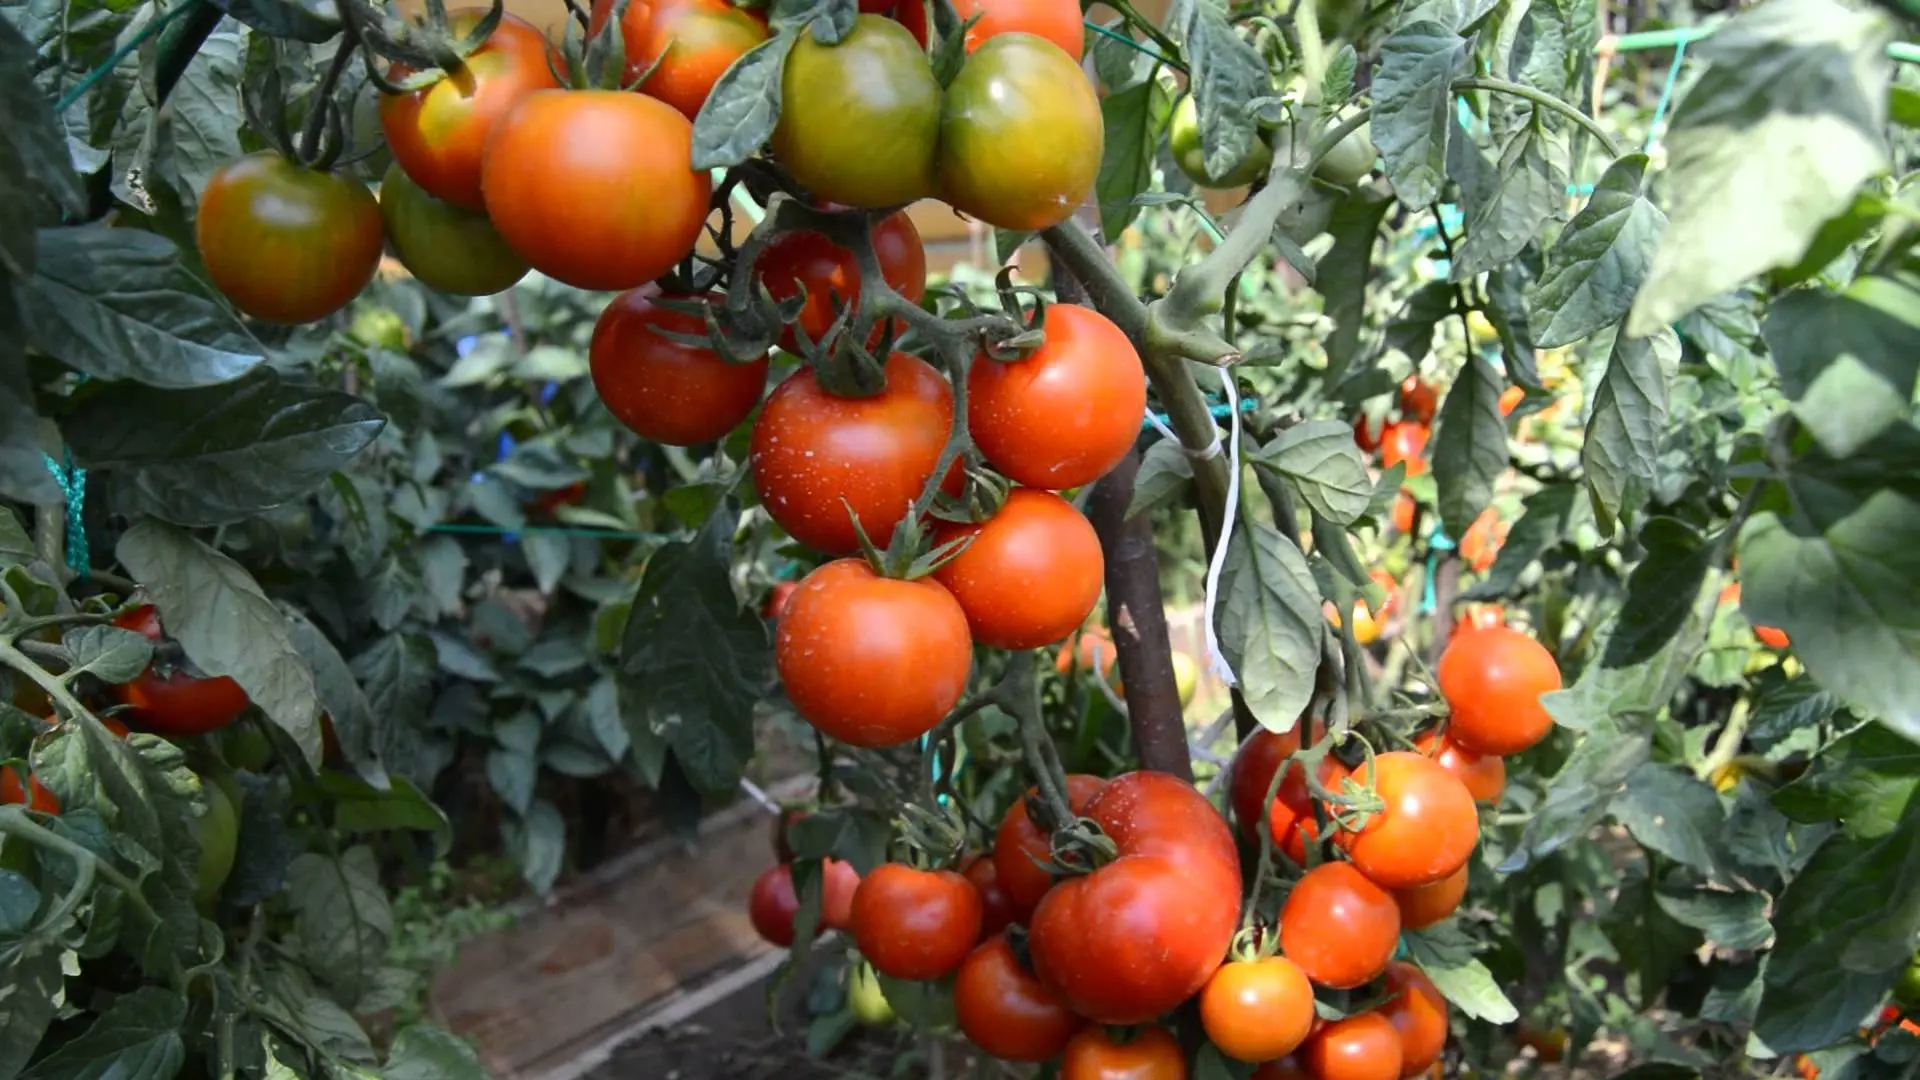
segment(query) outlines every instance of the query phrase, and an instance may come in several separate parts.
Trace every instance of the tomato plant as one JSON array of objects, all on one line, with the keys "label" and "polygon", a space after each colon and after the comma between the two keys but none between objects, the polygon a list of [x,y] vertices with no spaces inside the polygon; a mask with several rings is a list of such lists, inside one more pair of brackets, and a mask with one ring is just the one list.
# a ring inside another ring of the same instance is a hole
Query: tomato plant
[{"label": "tomato plant", "polygon": [[[859,270],[854,253],[816,232],[800,231],[779,235],[763,252],[756,266],[761,280],[775,301],[804,297],[799,317],[783,331],[782,346],[797,351],[802,332],[808,341],[819,343],[830,333],[840,305],[857,306],[860,299]],[[927,277],[925,248],[910,216],[900,211],[881,220],[872,230],[871,243],[885,282],[907,300],[917,303],[925,296]],[[884,328],[876,327],[873,340],[876,344]]]}]

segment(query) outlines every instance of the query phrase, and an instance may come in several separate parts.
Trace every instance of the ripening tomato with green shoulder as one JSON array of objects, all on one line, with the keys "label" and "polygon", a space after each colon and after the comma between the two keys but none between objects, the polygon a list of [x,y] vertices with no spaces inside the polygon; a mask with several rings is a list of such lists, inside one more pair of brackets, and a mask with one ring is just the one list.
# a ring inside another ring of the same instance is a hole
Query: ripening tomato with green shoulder
[{"label": "ripening tomato with green shoulder", "polygon": [[[877,394],[860,398],[838,397],[821,385],[812,368],[803,366],[771,392],[752,428],[748,459],[755,487],[767,512],[794,540],[827,554],[844,555],[860,550],[853,516],[874,544],[884,548],[937,467],[952,423],[953,389],[933,366],[906,353],[893,353],[884,366],[885,387]],[[944,482],[945,491],[958,495],[964,477],[957,460]]]},{"label": "ripening tomato with green shoulder", "polygon": [[1069,1041],[1060,1059],[1059,1080],[1187,1080],[1188,1070],[1185,1054],[1177,1040],[1166,1029],[1156,1026],[1140,1028],[1120,1042],[1106,1027],[1096,1025],[1083,1028]]},{"label": "ripening tomato with green shoulder", "polygon": [[1435,667],[1439,688],[1450,709],[1448,736],[1459,745],[1483,754],[1507,756],[1524,751],[1546,738],[1554,721],[1539,698],[1563,687],[1560,671],[1550,652],[1531,637],[1507,626],[1457,630]]},{"label": "ripening tomato with green shoulder", "polygon": [[969,954],[956,973],[953,987],[956,1022],[969,1040],[987,1054],[1002,1061],[1041,1062],[1058,1058],[1085,1021],[1076,1015],[1024,965],[1005,933],[990,935]]},{"label": "ripening tomato with green shoulder", "polygon": [[1000,35],[1018,32],[1032,34],[1052,42],[1076,62],[1082,59],[1086,31],[1080,6],[1075,0],[956,0],[954,7],[962,24],[977,14],[979,19],[966,31],[964,45],[968,54],[977,51],[984,43]]},{"label": "ripening tomato with green shoulder", "polygon": [[823,733],[850,745],[871,749],[897,746],[927,733],[957,705],[970,675],[973,652],[964,612],[946,589],[930,579],[903,580],[879,576],[864,560],[855,558],[829,562],[804,577],[779,622],[775,637],[775,659],[779,677],[798,714]]},{"label": "ripening tomato with green shoulder", "polygon": [[[1037,798],[1037,789],[1030,788],[1021,798],[1014,800],[996,830],[992,854],[997,879],[1006,892],[1016,913],[1013,921],[1025,923],[1053,883],[1053,877],[1036,860],[1045,861],[1051,858],[1051,839],[1028,814],[1027,799]],[[1066,779],[1069,808],[1076,814],[1084,812],[1088,804],[1106,783],[1102,778],[1086,774],[1067,774]]]},{"label": "ripening tomato with green shoulder", "polygon": [[435,291],[457,296],[491,296],[504,291],[525,276],[529,265],[510,248],[483,212],[465,209],[432,196],[411,179],[396,162],[389,165],[380,185],[379,204],[387,238],[397,258],[414,278]]},{"label": "ripening tomato with green shoulder", "polygon": [[799,34],[783,72],[783,105],[770,142],[776,158],[802,187],[819,199],[865,210],[906,204],[934,194],[937,189],[935,166],[940,130],[942,92],[925,51],[906,27],[879,14],[861,14],[838,45],[824,45],[810,33]]},{"label": "ripening tomato with green shoulder", "polygon": [[675,341],[661,332],[702,337],[707,333],[702,317],[665,308],[659,301],[693,302],[700,297],[664,295],[653,285],[616,295],[598,318],[589,345],[590,373],[598,396],[617,420],[641,437],[662,444],[686,447],[721,439],[743,422],[759,403],[767,381],[769,358],[765,353],[745,363],[730,363],[712,348]]},{"label": "ripening tomato with green shoulder", "polygon": [[1179,169],[1196,185],[1216,189],[1232,189],[1246,186],[1266,176],[1272,165],[1273,154],[1263,132],[1256,131],[1251,139],[1246,153],[1238,163],[1217,179],[1209,176],[1206,167],[1206,154],[1198,118],[1196,98],[1187,94],[1176,106],[1169,125],[1169,148]]},{"label": "ripening tomato with green shoulder", "polygon": [[61,808],[58,798],[34,776],[27,772],[24,765],[0,766],[0,805],[24,805],[32,812],[50,815],[59,815]]},{"label": "ripening tomato with green shoulder", "polygon": [[[551,49],[547,39],[526,20],[504,13],[487,41],[465,59],[460,69],[415,92],[380,97],[379,109],[382,131],[396,163],[426,192],[459,208],[482,210],[482,163],[487,141],[497,124],[530,94],[559,85],[548,63]],[[449,13],[449,30],[458,38],[470,34],[487,12],[482,8],[470,8]],[[396,83],[416,73],[409,65],[395,63],[386,76]]]},{"label": "ripening tomato with green shoulder", "polygon": [[243,313],[269,323],[292,325],[316,321],[345,307],[371,281],[382,253],[384,231],[379,204],[365,186],[348,177],[300,166],[271,150],[235,159],[214,172],[203,189],[195,222],[196,245],[213,284]]},{"label": "ripening tomato with green shoulder", "polygon": [[968,426],[977,447],[997,470],[1026,487],[1055,490],[1081,486],[1099,479],[1124,458],[1137,442],[1146,405],[1145,370],[1129,339],[1115,324],[1091,308],[1055,303],[1045,310],[1042,345],[1023,358],[1001,362],[983,354],[975,358],[968,375]]},{"label": "ripening tomato with green shoulder", "polygon": [[[200,735],[228,726],[244,712],[250,703],[245,690],[230,676],[203,678],[178,669],[163,673],[152,665],[130,682],[113,687],[118,701],[127,707],[127,716],[141,730],[172,736]],[[156,608],[149,603],[126,610],[114,618],[112,625],[141,634],[157,644],[165,637]]]},{"label": "ripening tomato with green shoulder", "polygon": [[[736,60],[771,36],[764,16],[722,0],[632,0],[620,24],[626,66],[622,85],[631,86],[645,76],[636,89],[674,107],[690,121],[696,118],[718,80]],[[613,12],[614,0],[594,0],[589,19],[588,37],[599,33]]]},{"label": "ripening tomato with green shoulder", "polygon": [[1379,1011],[1370,1011],[1328,1023],[1309,1039],[1302,1053],[1308,1072],[1318,1080],[1402,1080],[1404,1053],[1400,1036],[1392,1022]]},{"label": "ripening tomato with green shoulder", "polygon": [[1334,841],[1347,852],[1356,868],[1384,888],[1404,888],[1433,883],[1451,875],[1467,862],[1479,840],[1479,820],[1472,794],[1458,777],[1437,762],[1413,751],[1395,751],[1376,755],[1355,769],[1351,777],[1356,785],[1373,788],[1384,808],[1370,815],[1359,830],[1337,828]]},{"label": "ripening tomato with green shoulder", "polygon": [[[829,332],[843,305],[848,311],[856,310],[861,296],[860,273],[855,254],[815,231],[797,230],[777,235],[762,252],[754,267],[761,281],[776,302],[805,297],[797,320],[783,328],[781,346],[791,352],[801,351],[799,331],[804,333],[808,341],[819,344]],[[926,295],[927,265],[924,244],[908,212],[903,211],[888,216],[872,226],[871,243],[884,280],[894,291],[915,304]],[[886,329],[884,323],[875,326],[869,347],[877,347]]]},{"label": "ripening tomato with green shoulder", "polygon": [[536,270],[582,290],[619,291],[643,286],[666,274],[692,253],[709,215],[711,174],[691,168],[692,124],[676,109],[648,95],[617,91],[549,89],[532,92],[494,126],[481,166],[486,211],[506,243]]},{"label": "ripening tomato with green shoulder", "polygon": [[897,863],[886,863],[865,875],[853,898],[852,931],[856,946],[876,971],[897,979],[922,981],[943,978],[958,968],[978,942],[984,915],[984,904],[970,879],[953,870],[925,870]]},{"label": "ripening tomato with green shoulder", "polygon": [[1292,961],[1279,955],[1262,958],[1230,961],[1219,968],[1199,994],[1201,1021],[1210,1041],[1230,1058],[1250,1064],[1272,1060],[1294,1051],[1308,1036],[1316,1019],[1313,988],[1305,973]]},{"label": "ripening tomato with green shoulder", "polygon": [[1389,894],[1349,862],[1329,861],[1319,865],[1299,879],[1282,907],[1279,920],[1280,948],[1316,985],[1337,989],[1354,989],[1378,977],[1392,960],[1401,929],[1399,910]]},{"label": "ripening tomato with green shoulder", "polygon": [[1044,229],[1065,220],[1090,199],[1104,148],[1104,127],[1098,95],[1075,59],[1053,42],[1031,33],[1011,32],[989,38],[974,51],[945,90],[939,119],[938,170],[942,197],[956,209],[987,224],[1004,229]]},{"label": "ripening tomato with green shoulder", "polygon": [[1452,874],[1436,882],[1408,888],[1390,890],[1391,895],[1400,912],[1402,930],[1419,930],[1435,924],[1452,915],[1458,908],[1466,893],[1469,879],[1468,865],[1464,865]]},{"label": "ripening tomato with green shoulder", "polygon": [[1104,561],[1100,541],[1086,517],[1058,494],[1030,488],[1015,488],[991,518],[976,524],[943,523],[933,532],[936,548],[970,537],[969,546],[935,571],[935,578],[960,601],[976,643],[1009,650],[1035,649],[1064,639],[1089,617],[1103,588]]}]

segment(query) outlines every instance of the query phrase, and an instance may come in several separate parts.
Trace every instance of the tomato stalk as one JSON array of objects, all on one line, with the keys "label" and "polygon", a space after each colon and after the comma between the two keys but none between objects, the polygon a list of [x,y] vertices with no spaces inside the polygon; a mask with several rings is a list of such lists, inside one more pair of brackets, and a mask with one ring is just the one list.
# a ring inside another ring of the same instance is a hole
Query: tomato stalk
[{"label": "tomato stalk", "polygon": [[[73,885],[39,922],[44,931],[56,933],[91,891],[97,875],[122,893],[130,905],[153,927],[162,921],[138,886],[118,869],[91,850],[33,821],[22,806],[0,806],[0,835],[7,835],[66,857],[75,864]],[[184,977],[176,964],[170,964],[170,981],[177,990],[185,991]]]},{"label": "tomato stalk", "polygon": [[1014,715],[1017,721],[1024,758],[1040,795],[1040,814],[1035,816],[1036,823],[1050,831],[1057,830],[1076,820],[1066,793],[1066,775],[1048,749],[1050,741],[1039,704],[1038,687],[1033,675],[1031,654],[1021,653],[1010,656],[1007,673],[994,692],[1002,707]]}]

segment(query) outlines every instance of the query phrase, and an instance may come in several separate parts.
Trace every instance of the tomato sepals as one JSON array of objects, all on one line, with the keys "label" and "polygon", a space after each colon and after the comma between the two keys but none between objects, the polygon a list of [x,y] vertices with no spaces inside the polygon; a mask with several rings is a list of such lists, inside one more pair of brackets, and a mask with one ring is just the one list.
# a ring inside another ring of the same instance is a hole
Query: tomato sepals
[{"label": "tomato sepals", "polygon": [[1098,824],[1087,818],[1079,818],[1054,832],[1052,839],[1052,852],[1053,869],[1058,873],[1073,876],[1089,874],[1113,861],[1119,854],[1116,843],[1105,834]]},{"label": "tomato sepals", "polygon": [[944,808],[936,810],[916,803],[907,803],[896,820],[900,833],[899,840],[906,852],[905,861],[917,869],[928,870],[957,868],[967,848],[967,825],[957,806],[950,802]]}]

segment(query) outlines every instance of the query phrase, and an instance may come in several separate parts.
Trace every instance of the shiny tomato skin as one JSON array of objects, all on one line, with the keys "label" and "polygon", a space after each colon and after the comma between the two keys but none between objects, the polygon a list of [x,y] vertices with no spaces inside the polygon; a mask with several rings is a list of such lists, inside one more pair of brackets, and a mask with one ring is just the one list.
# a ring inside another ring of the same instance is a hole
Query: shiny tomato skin
[{"label": "shiny tomato skin", "polygon": [[[859,550],[858,535],[849,516],[850,507],[871,541],[884,548],[937,466],[952,423],[952,388],[932,366],[905,353],[894,353],[885,364],[886,387],[878,394],[864,398],[837,398],[820,385],[811,368],[803,367],[781,383],[769,396],[752,430],[749,457],[755,487],[768,514],[796,541],[828,554],[843,555]],[[957,460],[946,489],[957,494],[962,477]]]},{"label": "shiny tomato skin", "polygon": [[[1035,797],[1037,790],[1030,788],[1024,797],[1015,800],[996,830],[992,857],[996,867],[996,875],[1018,914],[1014,921],[1025,922],[1053,884],[1052,876],[1034,860],[1048,860],[1051,855],[1051,838],[1032,820],[1027,811],[1027,797]],[[1083,813],[1088,804],[1106,783],[1102,778],[1085,774],[1068,774],[1066,778],[1069,807],[1077,814]]]},{"label": "shiny tomato skin", "polygon": [[997,865],[989,851],[971,856],[963,867],[962,871],[978,892],[982,903],[981,939],[986,940],[998,935],[1008,926],[1020,921],[1024,915],[999,879]]},{"label": "shiny tomato skin", "polygon": [[867,873],[853,897],[852,930],[857,948],[879,973],[901,980],[929,980],[942,978],[957,969],[979,940],[984,911],[979,893],[968,878],[952,870],[921,870],[902,864],[888,862]]},{"label": "shiny tomato skin", "polygon": [[936,547],[972,535],[967,548],[935,572],[935,578],[950,590],[965,611],[976,643],[1009,650],[1035,649],[1064,639],[1088,618],[1099,598],[1104,580],[1104,561],[1099,539],[1085,516],[1057,494],[1028,487],[1011,490],[1000,510],[984,523],[969,526],[945,522],[933,533]]},{"label": "shiny tomato skin", "polygon": [[[1304,731],[1308,742],[1317,742],[1324,733],[1324,726],[1318,718],[1303,718],[1284,735],[1259,728],[1244,742],[1234,756],[1229,779],[1229,805],[1240,833],[1249,838],[1257,837],[1261,809],[1275,772],[1302,747]],[[1280,799],[1297,787],[1299,799],[1305,800],[1308,794],[1304,781],[1304,772],[1294,765],[1292,776],[1282,782]],[[1274,837],[1284,839],[1288,834],[1288,820],[1276,819]],[[1322,768],[1322,777],[1337,776],[1337,771]],[[1311,804],[1302,800],[1302,805],[1311,819]]]},{"label": "shiny tomato skin", "polygon": [[1429,423],[1434,417],[1438,408],[1438,394],[1434,387],[1415,374],[1410,374],[1401,383],[1399,389],[1400,408],[1404,415],[1421,423]]},{"label": "shiny tomato skin", "polygon": [[24,787],[21,778],[21,766],[0,767],[0,805],[25,805],[29,811],[49,815],[59,815],[61,807],[58,798],[35,777],[28,774]]},{"label": "shiny tomato skin", "polygon": [[1469,880],[1469,867],[1464,866],[1437,882],[1403,889],[1389,890],[1400,913],[1402,930],[1419,930],[1435,924],[1452,915],[1458,908],[1466,893]]},{"label": "shiny tomato skin", "polygon": [[1387,426],[1382,435],[1381,446],[1381,467],[1389,469],[1403,461],[1406,465],[1406,476],[1410,478],[1426,473],[1430,467],[1424,455],[1429,433],[1427,426],[1422,423],[1402,421]]},{"label": "shiny tomato skin", "polygon": [[350,178],[297,166],[273,151],[236,158],[215,172],[204,187],[195,224],[196,243],[211,281],[241,312],[266,322],[287,325],[312,322],[340,310],[371,281],[382,252],[384,234],[379,205],[367,188]]},{"label": "shiny tomato skin", "polygon": [[[782,348],[796,352],[801,349],[799,330],[812,343],[820,344],[831,328],[841,304],[849,310],[856,310],[860,297],[860,273],[854,253],[814,231],[798,230],[778,235],[761,254],[755,268],[770,295],[779,302],[804,294],[805,300],[796,323],[783,327]],[[902,210],[873,225],[871,239],[884,280],[903,297],[918,304],[925,294],[927,279],[926,249],[910,216]],[[884,324],[876,326],[870,346],[876,346],[886,330]]]},{"label": "shiny tomato skin", "polygon": [[[1320,827],[1311,790],[1303,766],[1292,762],[1281,781],[1274,800],[1268,807],[1268,832],[1283,853],[1297,865],[1305,866],[1307,845],[1320,839]],[[1321,760],[1317,777],[1322,787],[1337,792],[1348,771],[1335,757],[1329,755]],[[1250,816],[1247,836],[1257,836],[1257,816]],[[1264,797],[1265,787],[1261,787],[1253,798]]]},{"label": "shiny tomato skin", "polygon": [[1280,949],[1317,985],[1338,989],[1351,989],[1364,985],[1385,970],[1396,949],[1401,926],[1399,912],[1391,896],[1348,862],[1330,861],[1317,866],[1297,881],[1280,914]]},{"label": "shiny tomato skin", "polygon": [[790,866],[783,863],[768,867],[755,881],[749,900],[749,915],[751,923],[763,939],[778,947],[791,947],[795,937],[794,921],[799,908],[799,902],[792,878]]},{"label": "shiny tomato skin", "polygon": [[1052,42],[1076,62],[1082,59],[1085,36],[1082,13],[1079,4],[1070,0],[956,0],[955,9],[962,24],[978,13],[981,18],[965,33],[966,52],[972,53],[988,40],[1005,33],[1020,32],[1032,34]]},{"label": "shiny tomato skin", "polygon": [[[496,125],[531,93],[559,86],[548,63],[550,47],[545,37],[526,20],[505,13],[486,42],[465,60],[463,74],[447,76],[425,88],[401,95],[383,95],[378,102],[381,126],[395,162],[426,192],[457,207],[476,211],[484,208],[481,174],[486,143]],[[467,35],[485,14],[484,8],[471,8],[450,13],[449,27],[458,38]],[[406,64],[394,64],[388,75],[396,80],[414,73]]]},{"label": "shiny tomato skin", "polygon": [[1078,1032],[1069,1042],[1061,1057],[1058,1080],[1187,1080],[1188,1072],[1184,1051],[1169,1032],[1157,1026],[1140,1029],[1125,1043],[1115,1042],[1106,1029],[1090,1025]]},{"label": "shiny tomato skin", "polygon": [[1411,750],[1379,754],[1352,773],[1355,784],[1374,787],[1385,808],[1371,816],[1359,831],[1336,830],[1335,841],[1347,852],[1359,870],[1384,888],[1405,888],[1437,882],[1465,865],[1478,841],[1479,818],[1466,784],[1440,764]]},{"label": "shiny tomato skin", "polygon": [[1219,813],[1194,786],[1160,772],[1135,772],[1113,779],[1089,802],[1085,816],[1097,823],[1118,848],[1119,857],[1087,875],[1062,880],[1045,894],[1030,923],[1029,946],[1037,975],[1076,1012],[1099,1024],[1142,1024],[1167,1012],[1200,990],[1218,967],[1237,929],[1242,879],[1232,833]]},{"label": "shiny tomato skin", "polygon": [[993,1058],[1015,1062],[1041,1062],[1057,1058],[1084,1023],[1021,964],[1005,934],[994,934],[978,945],[961,964],[954,981],[954,999],[957,1024],[972,1043]]},{"label": "shiny tomato skin", "polygon": [[798,37],[783,73],[783,106],[770,142],[776,157],[798,183],[817,198],[852,207],[870,209],[907,204],[936,193],[935,165],[943,94],[923,48],[903,25],[877,14],[858,15],[853,28],[837,46],[822,45],[810,32]]},{"label": "shiny tomato skin", "polygon": [[852,925],[852,903],[862,879],[850,863],[834,859],[824,859],[822,863],[822,898],[821,921],[826,928],[845,931],[850,930]]},{"label": "shiny tomato skin", "polygon": [[[151,666],[133,681],[114,687],[115,696],[141,730],[165,735],[192,736],[223,728],[237,719],[250,703],[245,691],[229,676],[198,678],[178,670],[162,675]],[[112,622],[116,627],[138,633],[158,644],[165,636],[155,605],[145,604],[121,612]]]},{"label": "shiny tomato skin", "polygon": [[896,746],[925,734],[952,710],[966,688],[973,656],[964,613],[947,590],[929,579],[907,581],[878,577],[863,559],[842,559],[823,565],[804,578],[777,625],[775,647],[776,669],[798,714],[823,733],[855,747],[876,748]]},{"label": "shiny tomato skin", "polygon": [[[691,122],[696,117],[722,74],[741,56],[771,36],[763,16],[722,0],[632,0],[621,22],[621,35],[626,64],[623,84],[630,86],[646,75],[636,90],[673,106]],[[598,34],[614,9],[614,0],[594,0],[591,11],[588,35]]]},{"label": "shiny tomato skin", "polygon": [[758,403],[766,384],[769,361],[765,353],[748,363],[730,364],[714,350],[673,341],[655,330],[701,336],[707,330],[701,318],[660,307],[656,300],[693,300],[687,296],[664,297],[651,285],[617,295],[597,319],[589,350],[591,376],[599,397],[616,419],[642,437],[662,444],[686,447],[721,439],[744,421]]},{"label": "shiny tomato skin", "polygon": [[1055,303],[1046,309],[1043,344],[1024,359],[1001,362],[982,355],[975,358],[968,375],[968,424],[976,445],[995,468],[1021,485],[1053,491],[1095,482],[1128,454],[1138,439],[1146,402],[1144,367],[1127,336],[1106,317],[1088,308]]},{"label": "shiny tomato skin", "polygon": [[1507,756],[1524,751],[1548,736],[1554,722],[1539,697],[1562,688],[1561,674],[1551,654],[1530,636],[1506,626],[1495,627],[1455,632],[1435,668],[1439,688],[1451,711],[1447,732],[1454,742],[1480,753]]},{"label": "shiny tomato skin", "polygon": [[1090,198],[1103,154],[1104,128],[1099,98],[1075,59],[1050,40],[1029,33],[1010,32],[991,37],[978,46],[946,89],[939,124],[938,163],[942,197],[960,212],[1003,229],[1041,229],[1063,222]]},{"label": "shiny tomato skin", "polygon": [[429,195],[395,163],[388,167],[380,185],[379,204],[387,237],[397,257],[417,281],[438,292],[459,296],[490,296],[506,290],[525,276],[529,265],[510,249],[484,213],[462,208]]},{"label": "shiny tomato skin", "polygon": [[1483,755],[1463,747],[1447,736],[1437,731],[1426,731],[1415,737],[1414,744],[1416,751],[1432,759],[1461,781],[1475,801],[1480,803],[1497,804],[1505,787],[1506,771],[1503,758],[1492,755]]},{"label": "shiny tomato skin", "polygon": [[1403,1060],[1400,1038],[1393,1024],[1377,1010],[1329,1023],[1308,1040],[1303,1054],[1308,1071],[1317,1080],[1401,1080]]},{"label": "shiny tomato skin", "polygon": [[1222,965],[1203,988],[1199,998],[1200,1015],[1209,1039],[1227,1056],[1243,1062],[1256,1063],[1276,1059],[1293,1051],[1305,1040],[1313,1027],[1315,1016],[1313,987],[1306,976],[1294,962],[1278,955],[1247,961],[1232,961]]},{"label": "shiny tomato skin", "polygon": [[798,582],[784,581],[775,584],[765,600],[762,611],[763,617],[769,620],[777,620],[798,587]]},{"label": "shiny tomato skin", "polygon": [[1790,647],[1790,639],[1784,631],[1778,628],[1767,626],[1761,626],[1756,624],[1753,628],[1756,636],[1761,643],[1772,649],[1779,650],[1784,650]]},{"label": "shiny tomato skin", "polygon": [[1427,1070],[1441,1057],[1448,1034],[1448,1009],[1444,998],[1428,976],[1414,964],[1398,961],[1389,966],[1385,978],[1387,992],[1396,996],[1376,1010],[1393,1025],[1401,1042],[1402,1054],[1401,1077],[1410,1078]]},{"label": "shiny tomato skin", "polygon": [[908,30],[923,51],[929,47],[929,26],[927,5],[931,0],[898,0],[891,13],[891,18],[898,22]]},{"label": "shiny tomato skin", "polygon": [[691,169],[692,125],[670,106],[646,95],[602,90],[538,90],[494,126],[483,161],[482,184],[487,212],[508,245],[535,269],[563,283],[584,289],[614,291],[640,287],[669,272],[692,252],[709,215],[710,175]]}]

